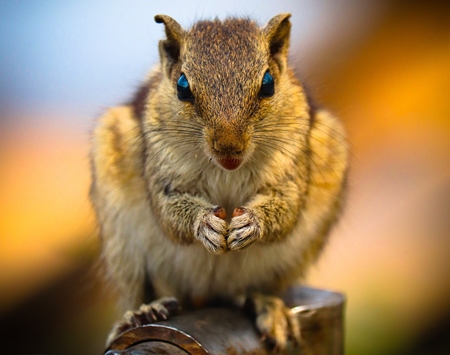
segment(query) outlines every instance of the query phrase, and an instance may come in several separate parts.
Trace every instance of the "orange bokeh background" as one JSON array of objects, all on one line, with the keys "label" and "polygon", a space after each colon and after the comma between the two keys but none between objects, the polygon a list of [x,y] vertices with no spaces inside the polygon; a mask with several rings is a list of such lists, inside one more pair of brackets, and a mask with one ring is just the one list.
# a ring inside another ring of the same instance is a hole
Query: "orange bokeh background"
[{"label": "orange bokeh background", "polygon": [[[327,250],[306,281],[309,285],[342,291],[347,295],[346,340],[348,354],[443,354],[450,349],[441,334],[450,331],[450,103],[447,97],[450,90],[450,24],[448,7],[437,2],[381,1],[375,12],[366,1],[356,19],[347,16],[355,5],[356,1],[342,1],[341,20],[320,35],[327,39],[310,45],[310,53],[303,54],[300,39],[314,34],[301,33],[293,27],[292,62],[320,102],[341,117],[347,127],[352,151],[349,200],[341,222],[335,229]],[[106,100],[99,99],[99,103],[86,109],[73,109],[74,105],[7,105],[2,100],[0,131],[0,332],[5,335],[7,352],[101,353],[106,332],[116,316],[108,293],[101,291],[94,267],[98,246],[93,215],[88,199],[89,177],[89,133]],[[290,4],[294,18],[301,17],[300,6]],[[156,24],[149,26],[159,39],[164,34]],[[160,11],[146,4],[151,24],[151,15]],[[274,14],[286,9],[272,5]],[[320,7],[324,14],[328,11],[326,2]],[[158,59],[154,52],[149,63]]]}]

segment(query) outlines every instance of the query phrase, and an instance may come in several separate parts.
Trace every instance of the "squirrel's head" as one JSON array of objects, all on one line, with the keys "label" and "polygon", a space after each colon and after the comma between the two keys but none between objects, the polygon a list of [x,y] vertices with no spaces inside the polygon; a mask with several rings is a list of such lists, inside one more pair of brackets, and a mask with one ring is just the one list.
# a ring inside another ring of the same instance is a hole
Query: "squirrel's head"
[{"label": "squirrel's head", "polygon": [[254,149],[252,138],[255,123],[264,119],[283,100],[281,91],[282,81],[287,80],[287,59],[290,29],[289,14],[283,13],[272,18],[265,27],[260,28],[256,23],[248,19],[232,19],[197,22],[190,30],[185,30],[171,17],[164,15],[155,16],[156,22],[165,24],[166,39],[161,41],[159,47],[163,77],[171,87],[170,94],[180,107],[178,119],[195,120],[201,124],[204,147],[208,156],[221,167],[228,170],[237,169],[251,154]]}]

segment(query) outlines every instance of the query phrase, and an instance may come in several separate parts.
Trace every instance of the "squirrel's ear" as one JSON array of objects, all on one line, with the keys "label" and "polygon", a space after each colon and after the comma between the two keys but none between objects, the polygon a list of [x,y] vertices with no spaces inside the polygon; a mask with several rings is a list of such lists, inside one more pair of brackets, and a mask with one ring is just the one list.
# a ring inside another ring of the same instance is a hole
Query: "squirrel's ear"
[{"label": "squirrel's ear", "polygon": [[167,67],[170,72],[170,67],[179,60],[181,46],[185,36],[185,32],[182,28],[174,19],[169,16],[165,15],[156,15],[154,20],[158,23],[164,23],[167,40],[160,40],[159,48],[161,59],[163,67]]},{"label": "squirrel's ear", "polygon": [[268,40],[271,56],[280,63],[283,67],[286,62],[288,53],[290,32],[291,24],[289,20],[291,14],[287,13],[281,13],[270,20],[267,25],[263,28],[263,32]]}]

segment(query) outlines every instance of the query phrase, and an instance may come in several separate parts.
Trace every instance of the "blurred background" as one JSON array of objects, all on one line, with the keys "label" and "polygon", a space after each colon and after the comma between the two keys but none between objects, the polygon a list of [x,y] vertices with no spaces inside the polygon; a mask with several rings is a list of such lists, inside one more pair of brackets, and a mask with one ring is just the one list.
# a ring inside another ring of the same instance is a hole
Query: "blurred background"
[{"label": "blurred background", "polygon": [[157,13],[169,14],[187,28],[197,19],[249,14],[263,24],[279,12],[292,12],[291,64],[308,85],[318,101],[341,117],[348,129],[352,152],[349,201],[341,223],[335,228],[328,248],[306,281],[310,285],[344,292],[348,298],[346,318],[346,354],[450,354],[450,88],[450,7],[439,1],[366,0],[240,1],[86,1],[22,1],[0,0],[0,328],[2,353],[36,353],[59,354],[102,353],[106,334],[117,315],[108,292],[103,291],[94,266],[98,248],[92,212],[88,201],[90,132],[97,118],[107,107],[127,100],[151,66],[158,61],[157,42],[163,35],[163,27],[152,20]]}]

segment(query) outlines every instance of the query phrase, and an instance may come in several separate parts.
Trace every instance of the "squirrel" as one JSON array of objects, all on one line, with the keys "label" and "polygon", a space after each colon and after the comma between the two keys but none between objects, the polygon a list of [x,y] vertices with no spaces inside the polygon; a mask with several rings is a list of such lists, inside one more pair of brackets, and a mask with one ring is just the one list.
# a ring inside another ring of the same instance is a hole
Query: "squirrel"
[{"label": "squirrel", "polygon": [[201,307],[217,299],[241,305],[252,311],[257,329],[268,344],[278,349],[285,349],[291,341],[300,341],[299,322],[279,297],[285,289],[301,280],[309,266],[316,260],[327,241],[330,229],[338,219],[345,197],[348,163],[348,149],[343,124],[327,111],[314,106],[301,83],[287,64],[291,25],[288,12],[273,17],[263,28],[248,18],[233,18],[198,21],[187,31],[168,15],[157,15],[154,20],[165,25],[166,38],[159,42],[160,63],[154,67],[130,101],[106,111],[94,129],[91,155],[92,177],[90,196],[97,217],[102,245],[100,259],[105,269],[106,276],[118,292],[125,314],[108,335],[109,344],[122,332],[138,325],[167,319],[182,308]]}]

